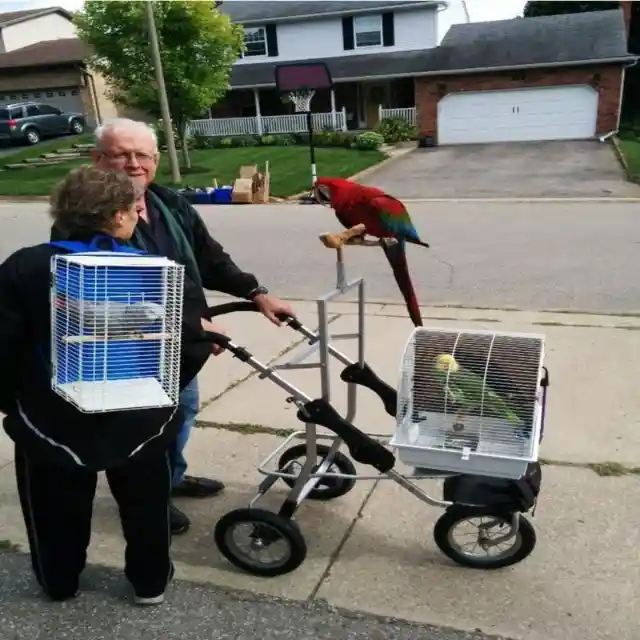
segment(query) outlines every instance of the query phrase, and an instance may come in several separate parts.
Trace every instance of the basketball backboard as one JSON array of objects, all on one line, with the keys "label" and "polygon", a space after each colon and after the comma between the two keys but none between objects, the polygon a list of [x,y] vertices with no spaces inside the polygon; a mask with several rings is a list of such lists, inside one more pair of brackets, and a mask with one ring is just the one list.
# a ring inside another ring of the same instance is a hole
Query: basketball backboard
[{"label": "basketball backboard", "polygon": [[291,93],[295,92],[331,88],[333,84],[330,72],[325,62],[310,62],[308,63],[289,63],[276,66],[275,71],[275,80],[277,89],[279,93]]}]

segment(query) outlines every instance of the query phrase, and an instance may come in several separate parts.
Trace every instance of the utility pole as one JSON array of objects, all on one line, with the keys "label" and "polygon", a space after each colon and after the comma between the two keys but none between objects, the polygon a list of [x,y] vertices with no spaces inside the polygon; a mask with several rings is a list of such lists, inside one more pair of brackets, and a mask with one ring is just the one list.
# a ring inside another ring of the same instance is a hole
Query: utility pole
[{"label": "utility pole", "polygon": [[164,80],[160,51],[154,16],[153,5],[152,0],[147,0],[146,4],[147,22],[151,46],[152,57],[152,61],[155,71],[159,101],[164,128],[169,161],[171,169],[172,179],[175,184],[181,184],[181,176],[173,132],[172,124]]}]

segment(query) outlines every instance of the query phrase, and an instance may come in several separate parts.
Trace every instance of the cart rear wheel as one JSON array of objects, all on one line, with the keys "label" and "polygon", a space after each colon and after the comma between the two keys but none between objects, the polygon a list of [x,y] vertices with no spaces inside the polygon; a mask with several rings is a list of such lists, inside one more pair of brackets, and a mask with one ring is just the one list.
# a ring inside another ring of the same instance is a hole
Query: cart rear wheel
[{"label": "cart rear wheel", "polygon": [[535,530],[529,521],[523,517],[519,517],[519,527],[515,535],[504,541],[496,540],[508,533],[511,522],[511,515],[484,508],[478,508],[455,505],[448,509],[437,521],[434,530],[434,538],[437,545],[444,554],[457,563],[465,567],[489,570],[502,568],[516,564],[530,555],[536,545],[536,535]]},{"label": "cart rear wheel", "polygon": [[261,509],[244,508],[231,511],[222,517],[216,525],[214,533],[215,541],[221,553],[235,566],[249,573],[264,577],[273,577],[291,572],[301,565],[306,558],[307,548],[305,541],[297,525],[290,520],[268,511]]},{"label": "cart rear wheel", "polygon": [[[318,480],[318,484],[308,495],[308,499],[323,500],[330,500],[347,494],[355,485],[357,481],[353,478],[345,478],[325,477]],[[307,455],[306,444],[300,444],[292,447],[284,452],[280,458],[278,464],[279,470],[293,473],[295,469],[301,470]],[[338,473],[348,475],[356,475],[357,471],[352,461],[345,455],[340,452],[336,452],[328,471],[332,473]],[[329,453],[330,447],[319,443],[316,447],[317,457],[322,458],[313,468],[314,474]],[[282,478],[290,487],[294,486],[295,480],[288,478]]]}]

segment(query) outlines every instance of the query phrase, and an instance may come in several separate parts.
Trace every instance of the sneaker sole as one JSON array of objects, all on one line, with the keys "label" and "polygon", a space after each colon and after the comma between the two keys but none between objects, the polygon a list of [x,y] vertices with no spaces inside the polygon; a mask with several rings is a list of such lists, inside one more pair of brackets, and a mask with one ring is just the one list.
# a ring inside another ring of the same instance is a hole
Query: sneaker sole
[{"label": "sneaker sole", "polygon": [[135,596],[134,598],[135,604],[142,606],[148,606],[162,604],[164,601],[165,597],[164,593],[154,597],[143,597]]}]

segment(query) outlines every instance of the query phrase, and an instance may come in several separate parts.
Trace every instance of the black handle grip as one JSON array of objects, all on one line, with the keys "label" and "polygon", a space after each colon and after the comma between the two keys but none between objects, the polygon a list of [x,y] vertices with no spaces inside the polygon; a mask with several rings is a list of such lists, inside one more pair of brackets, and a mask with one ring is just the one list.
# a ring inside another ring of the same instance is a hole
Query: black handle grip
[{"label": "black handle grip", "polygon": [[[209,307],[207,311],[207,317],[210,319],[217,316],[238,312],[260,312],[258,305],[254,302],[250,301],[235,301],[233,302],[225,303]],[[298,330],[302,325],[296,318],[285,314],[277,314],[278,319],[282,322],[285,322],[295,330]]]},{"label": "black handle grip", "polygon": [[212,318],[218,316],[238,312],[258,312],[259,309],[256,303],[251,301],[236,301],[232,302],[215,305],[208,308],[207,313],[208,318]]},{"label": "black handle grip", "polygon": [[224,348],[227,348],[231,340],[229,336],[216,332],[206,331],[201,332],[203,336],[202,340],[207,342],[211,342],[212,344],[216,344]]}]

